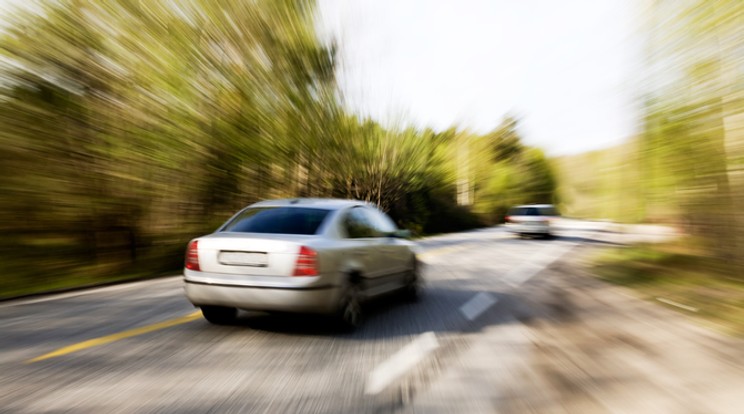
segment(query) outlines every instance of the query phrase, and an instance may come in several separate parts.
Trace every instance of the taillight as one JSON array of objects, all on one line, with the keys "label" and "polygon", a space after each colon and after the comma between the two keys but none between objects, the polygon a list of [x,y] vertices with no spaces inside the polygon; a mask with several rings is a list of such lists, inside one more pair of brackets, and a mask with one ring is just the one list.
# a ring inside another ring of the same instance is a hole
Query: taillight
[{"label": "taillight", "polygon": [[314,276],[318,275],[318,269],[317,252],[314,250],[305,246],[302,246],[299,251],[293,276]]},{"label": "taillight", "polygon": [[200,271],[199,259],[198,254],[198,242],[199,241],[195,240],[190,242],[187,248],[185,263],[185,268],[191,270]]},{"label": "taillight", "polygon": [[505,221],[506,223],[510,223],[511,221],[511,217],[509,216],[505,216]]}]

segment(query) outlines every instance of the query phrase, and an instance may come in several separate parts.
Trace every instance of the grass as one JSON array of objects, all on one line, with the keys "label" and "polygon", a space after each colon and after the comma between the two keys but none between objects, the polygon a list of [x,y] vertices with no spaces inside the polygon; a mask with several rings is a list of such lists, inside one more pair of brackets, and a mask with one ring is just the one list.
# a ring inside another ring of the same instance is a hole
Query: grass
[{"label": "grass", "polygon": [[2,291],[0,294],[0,300],[7,300],[32,295],[53,293],[83,288],[93,287],[123,282],[155,278],[165,276],[178,274],[178,270],[174,270],[167,272],[158,272],[138,271],[127,273],[98,276],[94,277],[88,276],[85,269],[81,269],[79,273],[62,275],[57,278],[50,278],[42,280],[29,284],[0,285]]},{"label": "grass", "polygon": [[58,250],[44,256],[19,253],[2,255],[5,266],[3,276],[0,280],[0,301],[29,295],[55,292],[78,288],[103,285],[120,282],[177,274],[181,267],[182,253],[173,249],[151,252],[138,257],[137,263],[131,263],[127,255],[112,257],[99,256],[98,260],[82,260],[78,251]]},{"label": "grass", "polygon": [[[676,244],[660,244],[613,248],[601,251],[593,260],[593,273],[603,280],[635,290],[640,297],[689,315],[728,334],[744,338],[744,269],[701,254],[692,245]],[[661,298],[695,309],[695,311],[688,310],[657,301]]]}]

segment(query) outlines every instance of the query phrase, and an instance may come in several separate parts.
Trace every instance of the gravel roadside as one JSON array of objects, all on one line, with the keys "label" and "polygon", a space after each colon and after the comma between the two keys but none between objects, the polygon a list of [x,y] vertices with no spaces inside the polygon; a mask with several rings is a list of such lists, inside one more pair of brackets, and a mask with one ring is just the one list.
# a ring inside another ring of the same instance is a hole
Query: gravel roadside
[{"label": "gravel roadside", "polygon": [[474,342],[426,389],[418,393],[402,412],[421,413],[467,412],[472,413],[647,413],[740,413],[744,408],[744,341],[724,336],[696,325],[678,313],[636,298],[625,289],[607,284],[589,275],[584,259],[597,247],[584,247],[558,261],[522,287],[519,293],[520,300],[509,308],[513,317],[506,322],[486,327]]}]

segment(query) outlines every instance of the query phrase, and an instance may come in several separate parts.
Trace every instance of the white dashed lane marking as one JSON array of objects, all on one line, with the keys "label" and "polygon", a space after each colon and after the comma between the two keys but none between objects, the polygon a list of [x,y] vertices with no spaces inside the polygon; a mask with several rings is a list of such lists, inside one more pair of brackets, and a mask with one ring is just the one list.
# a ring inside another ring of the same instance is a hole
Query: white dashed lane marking
[{"label": "white dashed lane marking", "polygon": [[466,303],[460,307],[460,311],[468,320],[472,321],[474,320],[498,301],[492,294],[485,292],[480,292]]},{"label": "white dashed lane marking", "polygon": [[424,359],[439,346],[436,336],[433,332],[427,332],[420,335],[411,342],[375,368],[370,374],[366,383],[365,393],[373,395],[381,392],[397,379],[401,377],[405,374],[417,364]]},{"label": "white dashed lane marking", "polygon": [[663,303],[692,312],[698,312],[698,308],[693,307],[682,304],[671,300],[659,297],[657,297],[656,300]]},{"label": "white dashed lane marking", "polygon": [[555,261],[570,251],[576,244],[574,243],[561,243],[559,244],[552,244],[540,250],[525,262],[509,271],[503,278],[504,282],[513,287],[519,287]]}]

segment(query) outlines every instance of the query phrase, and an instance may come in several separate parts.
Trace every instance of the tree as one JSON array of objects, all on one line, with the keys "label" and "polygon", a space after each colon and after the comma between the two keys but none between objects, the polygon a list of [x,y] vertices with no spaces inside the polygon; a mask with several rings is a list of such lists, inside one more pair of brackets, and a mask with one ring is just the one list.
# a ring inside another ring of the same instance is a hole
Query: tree
[{"label": "tree", "polygon": [[640,161],[646,177],[645,194],[647,215],[656,219],[661,218],[679,223],[708,247],[708,253],[727,261],[741,261],[740,251],[744,243],[741,230],[744,225],[744,218],[738,207],[744,193],[744,185],[736,171],[742,168],[744,135],[741,128],[736,127],[738,120],[744,119],[744,102],[742,92],[744,73],[740,70],[743,59],[739,45],[744,30],[739,22],[744,10],[743,2],[727,0],[697,1],[681,6],[676,2],[659,0],[651,3],[648,14],[649,52],[649,86],[645,103],[645,130],[640,142]]}]

